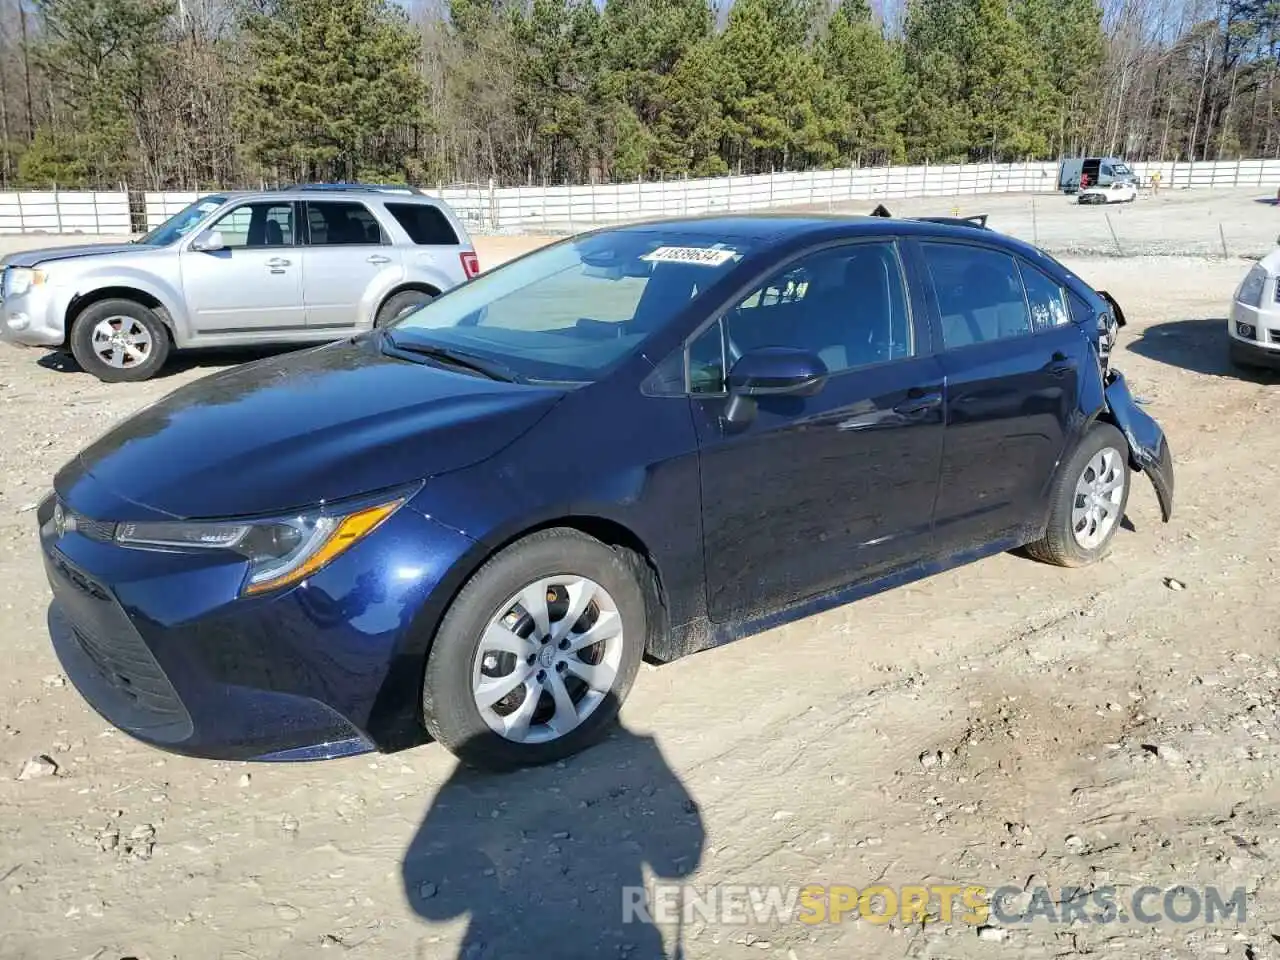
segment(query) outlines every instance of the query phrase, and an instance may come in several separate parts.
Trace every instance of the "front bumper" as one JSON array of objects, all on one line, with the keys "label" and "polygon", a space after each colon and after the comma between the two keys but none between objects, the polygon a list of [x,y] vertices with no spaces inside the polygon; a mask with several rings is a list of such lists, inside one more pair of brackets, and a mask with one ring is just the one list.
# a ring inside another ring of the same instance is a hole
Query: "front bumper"
[{"label": "front bumper", "polygon": [[1268,308],[1257,308],[1233,301],[1227,327],[1230,354],[1233,360],[1249,365],[1280,368],[1280,303]]},{"label": "front bumper", "polygon": [[20,295],[10,295],[0,302],[0,341],[26,346],[58,347],[65,342],[65,308],[56,289],[51,285],[45,284],[31,289]]},{"label": "front bumper", "polygon": [[1170,522],[1174,503],[1174,471],[1171,451],[1164,432],[1157,422],[1140,407],[1130,392],[1124,375],[1114,368],[1108,371],[1105,395],[1109,415],[1128,441],[1132,464],[1147,475],[1155,490],[1164,522]]},{"label": "front bumper", "polygon": [[84,698],[107,721],[140,740],[176,753],[227,760],[319,759],[378,749],[396,749],[426,740],[418,716],[424,645],[416,618],[459,557],[474,546],[472,541],[408,508],[401,509],[379,529],[297,587],[259,598],[239,598],[244,563],[228,555],[165,553],[124,548],[77,530],[58,537],[48,521],[53,509],[52,496],[40,508],[42,554],[54,598],[47,617],[52,643],[67,675]]}]

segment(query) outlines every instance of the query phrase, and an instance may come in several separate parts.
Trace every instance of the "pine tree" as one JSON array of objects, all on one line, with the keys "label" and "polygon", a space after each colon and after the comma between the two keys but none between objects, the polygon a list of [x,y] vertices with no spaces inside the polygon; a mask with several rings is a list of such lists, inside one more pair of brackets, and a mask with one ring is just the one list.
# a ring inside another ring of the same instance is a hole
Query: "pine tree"
[{"label": "pine tree", "polygon": [[422,100],[421,80],[414,66],[418,43],[402,11],[385,0],[280,0],[273,12],[250,15],[244,24],[253,68],[243,90],[238,120],[250,153],[265,167],[296,176],[321,179],[394,176],[408,151],[395,142],[395,135],[419,116]]},{"label": "pine tree", "polygon": [[903,82],[900,53],[888,42],[864,0],[843,0],[836,9],[818,46],[818,56],[839,97],[841,154],[846,158],[869,164],[901,161],[906,153],[901,131]]}]

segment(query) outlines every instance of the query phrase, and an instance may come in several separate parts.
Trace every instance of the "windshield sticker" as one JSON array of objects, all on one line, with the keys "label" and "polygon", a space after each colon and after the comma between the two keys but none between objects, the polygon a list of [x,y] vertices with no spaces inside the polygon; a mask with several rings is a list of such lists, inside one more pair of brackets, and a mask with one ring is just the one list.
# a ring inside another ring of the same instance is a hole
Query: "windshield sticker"
[{"label": "windshield sticker", "polygon": [[737,256],[737,252],[730,249],[662,246],[643,256],[639,259],[652,262],[664,262],[687,263],[715,267],[720,266]]}]

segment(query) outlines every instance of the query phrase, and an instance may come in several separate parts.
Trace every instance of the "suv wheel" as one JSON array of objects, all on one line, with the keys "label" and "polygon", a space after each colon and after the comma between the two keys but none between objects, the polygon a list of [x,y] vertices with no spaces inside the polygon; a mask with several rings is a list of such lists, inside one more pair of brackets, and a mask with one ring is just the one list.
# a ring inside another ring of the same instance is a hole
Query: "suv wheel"
[{"label": "suv wheel", "polygon": [[1093,563],[1105,556],[1124,515],[1130,486],[1127,442],[1118,429],[1107,423],[1095,423],[1062,467],[1051,488],[1048,521],[1044,538],[1027,546],[1028,553],[1037,559],[1060,566],[1076,567]]},{"label": "suv wheel", "polygon": [[432,737],[470,766],[495,769],[541,764],[569,757],[607,735],[639,669],[648,626],[648,591],[653,589],[643,559],[624,549],[611,547],[574,529],[556,528],[534,534],[507,547],[484,564],[458,594],[442,622],[427,661],[423,694],[423,720]]},{"label": "suv wheel", "polygon": [[385,301],[378,311],[375,321],[375,327],[383,327],[411,311],[431,302],[434,298],[431,294],[417,290],[406,290],[392,296]]},{"label": "suv wheel", "polygon": [[73,324],[70,337],[70,349],[82,369],[105,382],[131,382],[149,379],[163,366],[171,346],[168,329],[152,310],[135,301],[120,299],[109,299],[92,304],[79,314]]}]

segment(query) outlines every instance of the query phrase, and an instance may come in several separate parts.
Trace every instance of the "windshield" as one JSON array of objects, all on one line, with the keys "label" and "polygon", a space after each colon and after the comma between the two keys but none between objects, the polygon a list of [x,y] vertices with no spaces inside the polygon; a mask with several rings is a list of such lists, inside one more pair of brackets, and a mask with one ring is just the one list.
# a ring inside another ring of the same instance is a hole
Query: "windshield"
[{"label": "windshield", "polygon": [[226,198],[219,196],[207,196],[197,200],[136,241],[140,244],[166,246],[173,243],[188,233],[210,213],[226,202]]},{"label": "windshield", "polygon": [[395,342],[428,345],[494,361],[528,381],[589,382],[633,350],[738,263],[750,245],[737,241],[721,243],[706,235],[674,230],[636,230],[620,229],[555,244],[481,275],[392,324]]}]

